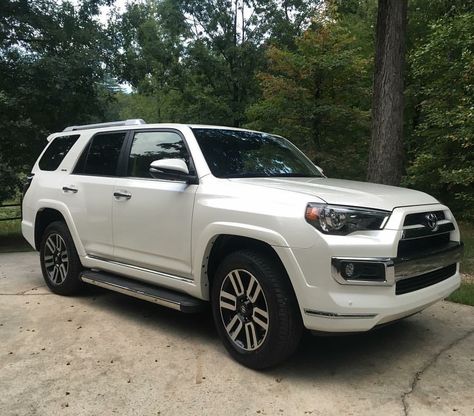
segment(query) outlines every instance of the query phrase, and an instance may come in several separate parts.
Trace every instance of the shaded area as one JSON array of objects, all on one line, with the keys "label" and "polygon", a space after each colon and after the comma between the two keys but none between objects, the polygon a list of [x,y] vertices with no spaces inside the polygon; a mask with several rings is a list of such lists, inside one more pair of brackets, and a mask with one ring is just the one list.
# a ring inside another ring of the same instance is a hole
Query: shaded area
[{"label": "shaded area", "polygon": [[[72,414],[175,414],[184,415],[207,414],[329,414],[404,414],[403,396],[410,414],[436,413],[438,402],[443,404],[442,410],[458,407],[460,413],[474,406],[470,376],[474,359],[467,335],[474,326],[474,315],[471,307],[442,302],[404,321],[367,333],[326,337],[306,335],[295,355],[283,365],[264,372],[256,372],[240,366],[230,358],[221,343],[214,328],[210,311],[195,315],[185,315],[159,306],[93,287],[88,288],[82,296],[70,298],[53,295],[43,285],[36,253],[0,254],[0,293],[10,295],[0,295],[0,388],[3,393],[0,399],[0,414],[60,414],[67,410]],[[419,378],[414,390],[412,381]],[[445,377],[450,380],[446,389]]]}]

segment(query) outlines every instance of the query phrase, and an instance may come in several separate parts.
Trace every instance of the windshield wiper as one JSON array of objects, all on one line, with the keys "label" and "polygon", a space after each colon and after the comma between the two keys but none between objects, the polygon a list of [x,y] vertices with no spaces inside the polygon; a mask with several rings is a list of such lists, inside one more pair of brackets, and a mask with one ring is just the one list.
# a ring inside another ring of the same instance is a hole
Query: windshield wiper
[{"label": "windshield wiper", "polygon": [[285,177],[301,177],[316,178],[320,178],[323,176],[317,175],[313,175],[298,173],[284,173],[274,174],[254,173],[240,173],[236,174],[231,174],[223,176],[225,178],[253,178],[251,177],[260,178]]},{"label": "windshield wiper", "polygon": [[271,175],[268,177],[307,177],[311,178],[318,177],[323,177],[319,175],[313,175],[297,173],[283,173],[281,174]]}]

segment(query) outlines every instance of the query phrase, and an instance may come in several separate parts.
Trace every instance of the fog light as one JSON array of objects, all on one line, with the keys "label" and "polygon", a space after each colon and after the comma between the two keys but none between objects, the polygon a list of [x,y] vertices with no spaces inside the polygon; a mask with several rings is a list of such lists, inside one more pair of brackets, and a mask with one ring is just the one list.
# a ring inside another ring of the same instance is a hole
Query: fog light
[{"label": "fog light", "polygon": [[359,261],[355,262],[347,261],[342,261],[339,269],[342,277],[347,280],[356,281],[385,281],[385,268],[383,263],[375,262],[369,262]]},{"label": "fog light", "polygon": [[349,278],[350,278],[354,275],[355,267],[353,263],[347,263],[345,266],[345,275]]}]

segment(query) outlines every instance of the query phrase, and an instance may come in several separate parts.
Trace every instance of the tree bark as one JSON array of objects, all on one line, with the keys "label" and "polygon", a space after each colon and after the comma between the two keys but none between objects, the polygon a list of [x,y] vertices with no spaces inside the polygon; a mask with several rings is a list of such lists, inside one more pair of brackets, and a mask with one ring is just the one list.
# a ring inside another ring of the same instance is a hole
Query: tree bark
[{"label": "tree bark", "polygon": [[407,11],[407,0],[379,0],[377,20],[374,85],[372,112],[372,130],[367,177],[368,181],[392,185],[399,185],[403,170],[403,112],[404,108],[403,91],[403,76]]}]

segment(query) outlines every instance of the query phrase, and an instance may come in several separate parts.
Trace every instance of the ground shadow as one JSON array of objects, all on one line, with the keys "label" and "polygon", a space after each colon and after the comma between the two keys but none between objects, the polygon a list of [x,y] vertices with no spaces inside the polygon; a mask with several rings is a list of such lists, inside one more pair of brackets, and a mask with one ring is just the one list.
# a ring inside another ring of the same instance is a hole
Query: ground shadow
[{"label": "ground shadow", "polygon": [[[287,362],[263,372],[269,377],[311,381],[318,379],[326,379],[330,376],[347,380],[366,376],[372,371],[385,374],[390,377],[395,372],[427,348],[429,328],[426,321],[432,319],[425,315],[422,320],[419,315],[381,328],[364,333],[345,335],[313,335],[308,332],[304,335],[298,350]],[[106,308],[121,316],[121,318],[164,331],[177,338],[190,340],[222,354],[226,354],[221,344],[214,326],[210,309],[198,314],[184,314],[164,307],[98,288],[89,288],[87,294],[97,307]]]}]

